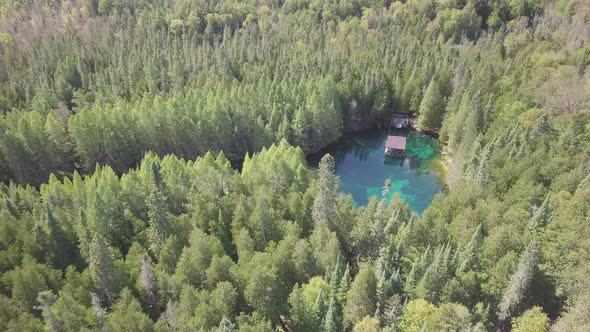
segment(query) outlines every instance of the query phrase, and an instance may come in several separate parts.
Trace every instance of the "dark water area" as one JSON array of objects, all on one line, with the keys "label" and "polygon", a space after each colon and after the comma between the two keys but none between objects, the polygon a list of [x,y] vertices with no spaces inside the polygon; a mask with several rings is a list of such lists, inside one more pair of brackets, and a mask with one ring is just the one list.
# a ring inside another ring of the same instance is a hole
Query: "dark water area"
[{"label": "dark water area", "polygon": [[384,156],[384,150],[388,132],[380,130],[374,130],[361,133],[347,135],[342,138],[319,153],[309,156],[308,161],[310,166],[316,167],[324,154],[329,153],[333,156],[336,162],[335,172],[341,179],[341,191],[351,194],[358,205],[366,205],[371,196],[380,196],[387,178],[391,179],[392,185],[387,198],[388,200],[396,193],[416,211],[421,214],[430,203],[436,194],[444,189],[444,168],[441,160],[440,149],[437,141],[428,136],[406,130],[391,131],[392,135],[407,136],[406,158],[393,158]]}]

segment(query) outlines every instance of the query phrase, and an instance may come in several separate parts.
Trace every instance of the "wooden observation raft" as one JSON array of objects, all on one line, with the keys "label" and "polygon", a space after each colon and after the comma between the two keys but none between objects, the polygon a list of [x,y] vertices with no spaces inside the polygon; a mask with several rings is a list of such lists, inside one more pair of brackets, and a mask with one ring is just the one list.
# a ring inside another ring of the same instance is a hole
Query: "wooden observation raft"
[{"label": "wooden observation raft", "polygon": [[401,158],[405,157],[406,143],[406,137],[400,136],[392,136],[388,136],[385,148],[385,154],[392,157],[397,158]]},{"label": "wooden observation raft", "polygon": [[[386,156],[390,156],[396,158],[404,158],[406,149],[406,137],[402,136],[388,135],[386,143],[384,152]],[[408,115],[400,114],[393,114],[390,123],[390,128],[400,129],[409,127],[410,122],[410,118]]]}]

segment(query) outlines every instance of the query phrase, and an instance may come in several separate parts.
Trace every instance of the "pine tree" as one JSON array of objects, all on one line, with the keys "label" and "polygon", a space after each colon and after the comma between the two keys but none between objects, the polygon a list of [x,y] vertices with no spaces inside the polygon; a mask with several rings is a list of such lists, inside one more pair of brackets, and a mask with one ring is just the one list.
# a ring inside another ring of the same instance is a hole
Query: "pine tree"
[{"label": "pine tree", "polygon": [[326,223],[330,226],[333,226],[336,206],[336,201],[339,185],[338,179],[334,174],[335,166],[335,162],[332,156],[328,154],[326,154],[319,163],[318,192],[314,200],[312,210],[312,216],[315,223]]},{"label": "pine tree", "polygon": [[74,64],[65,62],[60,62],[56,69],[54,77],[55,85],[57,96],[61,101],[65,102],[70,110],[73,106],[72,102],[75,90],[83,85],[82,84],[80,74]]},{"label": "pine tree", "polygon": [[171,216],[167,204],[167,197],[165,191],[165,186],[161,176],[159,163],[153,162],[151,169],[151,187],[150,192],[146,200],[146,206],[148,209],[148,215],[150,248],[156,257],[159,257],[159,252],[164,242],[168,235],[170,226],[169,227]]},{"label": "pine tree", "polygon": [[69,266],[73,264],[79,264],[79,256],[76,254],[77,250],[75,242],[66,233],[58,221],[55,217],[51,208],[47,205],[44,217],[46,221],[47,241],[48,248],[47,255],[50,257],[54,267],[64,270]]},{"label": "pine tree", "polygon": [[462,140],[463,136],[466,119],[470,111],[470,105],[472,94],[470,91],[466,91],[462,96],[458,107],[454,114],[451,114],[450,119],[445,121],[445,124],[449,124],[450,128],[448,130],[448,142],[447,146],[454,151],[457,151]]},{"label": "pine tree", "polygon": [[218,331],[221,332],[234,332],[238,330],[235,328],[235,324],[230,321],[226,316],[223,316],[223,317],[218,327]]},{"label": "pine tree", "polygon": [[51,289],[55,290],[61,274],[61,271],[51,269],[47,266],[36,262],[34,258],[26,254],[22,259],[21,266],[17,266],[13,269],[3,274],[4,279],[9,288],[12,300],[26,311],[33,312],[34,307],[38,304],[37,298],[39,293]]},{"label": "pine tree", "polygon": [[318,330],[322,327],[323,323],[323,318],[324,318],[326,314],[326,310],[324,300],[324,295],[322,289],[320,289],[316,298],[316,300],[312,308],[312,314],[314,322],[313,326],[314,324],[314,330]]},{"label": "pine tree", "polygon": [[375,313],[377,300],[376,295],[376,286],[377,282],[373,268],[368,264],[364,264],[359,268],[359,272],[352,283],[347,295],[347,300],[346,305],[344,308],[344,319],[345,325],[349,326],[361,320],[367,315],[371,316]]},{"label": "pine tree", "polygon": [[116,331],[125,331],[129,330],[146,331],[151,331],[153,324],[147,315],[142,312],[140,304],[135,298],[129,289],[125,288],[121,293],[120,298],[114,306],[112,311],[108,315],[107,319],[110,329]]},{"label": "pine tree", "polygon": [[400,291],[399,286],[399,267],[395,268],[398,263],[397,259],[397,255],[395,243],[391,240],[380,250],[380,254],[376,264],[376,275],[378,279],[377,288],[378,310],[380,310],[380,314],[386,314],[383,310],[385,309],[387,302],[392,294],[393,294],[397,291]]},{"label": "pine tree", "polygon": [[175,330],[179,327],[178,318],[177,307],[177,303],[173,302],[169,300],[164,311],[161,315],[160,318],[164,323],[167,329],[171,330]]},{"label": "pine tree", "polygon": [[321,332],[334,332],[338,331],[338,326],[337,311],[334,294],[332,293],[328,307],[321,328]]},{"label": "pine tree", "polygon": [[395,236],[398,231],[399,228],[401,223],[400,217],[401,211],[401,207],[398,206],[393,209],[389,218],[388,219],[386,224],[384,230],[383,230],[387,237],[388,236]]},{"label": "pine tree", "polygon": [[449,268],[450,245],[446,245],[438,248],[435,253],[431,263],[426,269],[415,290],[417,297],[426,299],[432,302],[438,302],[443,286],[450,277],[448,268]]},{"label": "pine tree", "polygon": [[331,290],[332,289],[334,293],[337,289],[341,279],[342,279],[343,274],[342,270],[343,268],[341,259],[341,255],[337,255],[336,263],[333,270],[330,274],[329,277]]},{"label": "pine tree", "polygon": [[476,229],[473,234],[470,240],[460,254],[457,268],[455,272],[455,276],[460,276],[464,273],[472,269],[472,266],[475,261],[476,255],[480,244],[481,238],[481,223]]},{"label": "pine tree", "polygon": [[387,239],[387,234],[384,230],[387,224],[386,217],[386,207],[387,201],[384,196],[377,204],[373,218],[373,223],[371,229],[372,245],[371,256],[374,257],[378,255],[380,248],[382,248]]},{"label": "pine tree", "polygon": [[412,264],[412,266],[406,278],[404,286],[404,290],[406,293],[416,297],[417,288],[426,270],[431,264],[433,259],[432,254],[430,247],[428,247],[421,256],[416,258]]},{"label": "pine tree", "polygon": [[92,181],[86,181],[87,198],[87,206],[85,210],[85,215],[87,220],[87,224],[93,233],[97,233],[105,239],[109,244],[118,248],[123,252],[126,252],[129,244],[131,229],[131,225],[123,213],[123,201],[121,195],[121,185],[117,176],[113,170],[108,167],[97,167]]},{"label": "pine tree", "polygon": [[533,213],[533,215],[530,221],[530,225],[535,228],[540,227],[545,227],[547,224],[549,220],[549,203],[550,193],[548,193],[540,207],[536,208]]},{"label": "pine tree", "polygon": [[157,299],[158,294],[154,272],[151,266],[150,258],[147,254],[143,254],[140,258],[140,277],[139,279],[142,292],[141,292],[147,305],[147,313],[151,316],[152,320],[156,318],[159,312],[158,297]]},{"label": "pine tree", "polygon": [[442,122],[445,101],[441,93],[436,77],[431,79],[423,98],[419,108],[419,113],[417,123],[418,128],[432,130],[439,128]]},{"label": "pine tree", "polygon": [[518,267],[515,273],[513,274],[498,306],[498,318],[502,321],[507,321],[520,313],[524,304],[524,301],[532,281],[535,275],[540,258],[540,251],[534,246],[529,246],[521,255]]},{"label": "pine tree", "polygon": [[115,264],[111,249],[100,235],[95,234],[89,248],[89,260],[88,260],[91,277],[100,300],[101,307],[104,306],[108,307],[112,304],[119,289],[118,282],[119,282]]},{"label": "pine tree", "polygon": [[279,125],[277,132],[277,138],[280,140],[286,139],[288,142],[292,142],[291,131],[291,125],[288,118],[286,114],[285,113],[282,120]]},{"label": "pine tree", "polygon": [[101,301],[98,295],[94,293],[91,293],[91,300],[92,302],[93,312],[96,317],[98,321],[98,330],[102,332],[103,331],[108,331],[108,328],[106,326],[106,312],[101,304]]},{"label": "pine tree", "polygon": [[336,293],[336,298],[340,307],[343,308],[346,303],[347,299],[347,294],[351,283],[350,268],[348,264],[341,279]]},{"label": "pine tree", "polygon": [[304,151],[309,152],[313,151],[312,138],[312,128],[311,130],[312,122],[312,117],[308,110],[302,107],[297,109],[295,114],[292,126],[293,131],[293,135],[295,144],[301,147]]},{"label": "pine tree", "polygon": [[271,207],[270,197],[262,194],[257,197],[255,206],[250,216],[249,224],[254,231],[253,233],[256,243],[256,247],[261,250],[266,247],[267,243],[272,240],[277,240],[279,235],[276,221],[274,220],[273,211]]},{"label": "pine tree", "polygon": [[386,274],[385,270],[379,269],[375,272],[377,272],[377,284],[376,289],[377,297],[377,301],[375,317],[381,316],[383,310],[385,306],[385,301],[387,300],[388,292],[389,292],[388,285],[386,278]]},{"label": "pine tree", "polygon": [[483,136],[480,132],[472,144],[468,155],[465,162],[466,174],[470,175],[474,179],[476,176],[476,171],[478,170],[479,160],[478,158],[482,149],[483,143]]},{"label": "pine tree", "polygon": [[462,128],[456,128],[461,131],[461,140],[457,152],[462,156],[468,156],[470,150],[474,141],[475,141],[481,130],[483,125],[483,114],[481,103],[482,96],[480,91],[472,96],[464,112],[465,119]]},{"label": "pine tree", "polygon": [[56,318],[51,307],[55,302],[57,300],[57,296],[50,291],[43,291],[38,294],[37,300],[40,305],[38,308],[41,309],[44,321],[46,322],[48,330],[54,332],[61,331],[60,323]]}]

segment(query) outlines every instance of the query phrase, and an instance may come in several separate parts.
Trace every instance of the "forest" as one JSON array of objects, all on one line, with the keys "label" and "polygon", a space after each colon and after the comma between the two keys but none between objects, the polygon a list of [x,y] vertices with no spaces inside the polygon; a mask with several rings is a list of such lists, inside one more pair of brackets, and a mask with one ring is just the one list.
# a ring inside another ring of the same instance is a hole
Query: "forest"
[{"label": "forest", "polygon": [[[474,331],[557,332],[590,330],[590,101],[590,3],[581,0],[0,0],[0,331],[340,331],[371,332]],[[361,207],[340,188],[333,157],[325,154],[317,168],[309,165],[305,156],[318,152],[347,133],[382,127],[393,111],[415,115],[417,130],[437,133],[449,171],[458,174],[420,216],[398,196],[386,199],[392,183],[383,183],[383,192]]]}]

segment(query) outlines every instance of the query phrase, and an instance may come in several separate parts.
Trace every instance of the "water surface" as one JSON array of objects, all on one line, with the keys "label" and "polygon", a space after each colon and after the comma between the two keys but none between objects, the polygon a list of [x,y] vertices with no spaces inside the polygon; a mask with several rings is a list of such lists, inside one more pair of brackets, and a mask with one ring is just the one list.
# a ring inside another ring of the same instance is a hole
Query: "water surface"
[{"label": "water surface", "polygon": [[372,195],[380,196],[387,177],[393,182],[387,198],[388,200],[397,192],[415,211],[421,214],[430,203],[436,193],[440,192],[443,188],[442,171],[439,147],[436,140],[421,134],[404,131],[391,132],[394,135],[407,136],[406,158],[402,159],[387,157],[383,154],[387,137],[387,132],[379,130],[357,134],[348,135],[319,153],[309,157],[310,165],[315,166],[325,153],[329,153],[335,158],[336,164],[335,172],[340,178],[343,192],[351,193],[357,205],[365,205]]}]

